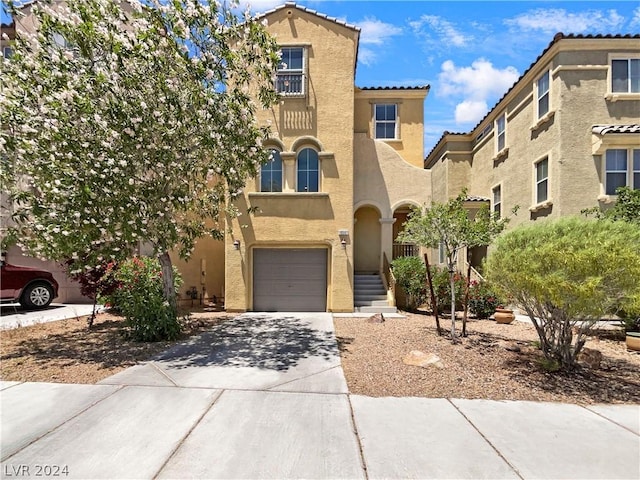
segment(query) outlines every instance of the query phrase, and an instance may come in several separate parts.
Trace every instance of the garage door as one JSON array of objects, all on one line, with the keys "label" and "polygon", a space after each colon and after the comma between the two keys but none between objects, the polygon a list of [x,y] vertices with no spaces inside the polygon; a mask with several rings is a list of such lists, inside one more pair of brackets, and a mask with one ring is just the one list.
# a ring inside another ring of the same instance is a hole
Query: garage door
[{"label": "garage door", "polygon": [[254,263],[253,282],[253,311],[326,311],[327,271],[327,249],[254,249],[253,256]]}]

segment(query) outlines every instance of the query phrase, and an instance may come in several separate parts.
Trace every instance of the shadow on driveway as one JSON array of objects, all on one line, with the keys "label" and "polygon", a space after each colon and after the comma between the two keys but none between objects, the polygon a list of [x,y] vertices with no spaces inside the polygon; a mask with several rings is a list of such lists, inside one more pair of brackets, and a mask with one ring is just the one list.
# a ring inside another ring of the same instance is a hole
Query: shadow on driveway
[{"label": "shadow on driveway", "polygon": [[298,365],[301,360],[312,357],[329,361],[339,357],[337,343],[333,332],[314,327],[308,319],[294,315],[282,314],[254,314],[240,316],[215,326],[213,330],[201,335],[186,343],[179,344],[168,350],[154,360],[159,363],[170,363],[172,369],[208,366],[252,367],[280,371],[288,370]]}]

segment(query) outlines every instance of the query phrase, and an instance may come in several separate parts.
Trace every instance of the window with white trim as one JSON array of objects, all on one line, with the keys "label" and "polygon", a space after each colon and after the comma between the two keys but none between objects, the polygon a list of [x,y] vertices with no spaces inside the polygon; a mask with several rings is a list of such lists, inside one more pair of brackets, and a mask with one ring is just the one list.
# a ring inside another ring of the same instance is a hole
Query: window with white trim
[{"label": "window with white trim", "polygon": [[611,59],[611,92],[616,93],[640,93],[640,58],[636,58],[632,59]]},{"label": "window with white trim", "polygon": [[304,47],[283,47],[281,50],[281,60],[276,75],[276,91],[280,94],[286,96],[303,96],[306,94],[305,83],[306,64]]},{"label": "window with white trim", "polygon": [[501,206],[502,202],[501,197],[501,186],[497,184],[492,190],[492,207],[493,213],[497,215],[498,218],[501,218]]},{"label": "window with white trim", "polygon": [[496,123],[496,153],[501,152],[505,148],[506,144],[506,114],[503,113],[500,117],[497,118]]},{"label": "window with white trim", "polygon": [[615,195],[618,187],[628,187],[636,190],[640,190],[640,149],[607,149],[605,156],[605,194],[610,195]]},{"label": "window with white trim", "polygon": [[546,71],[541,77],[539,77],[536,83],[537,101],[537,118],[540,119],[549,112],[550,108],[550,72]]},{"label": "window with white trim", "polygon": [[5,59],[9,59],[12,55],[13,52],[12,47],[8,46],[4,46],[6,47],[3,47],[3,58]]},{"label": "window with white trim", "polygon": [[273,149],[269,160],[265,163],[261,165],[260,176],[260,192],[282,192],[283,180],[283,166],[281,156],[278,150]]},{"label": "window with white trim", "polygon": [[398,111],[397,104],[374,104],[374,138],[379,139],[398,139],[397,130],[397,115]]},{"label": "window with white trim", "polygon": [[319,192],[319,157],[317,152],[311,148],[305,148],[297,154],[297,181],[296,190],[299,192]]},{"label": "window with white trim", "polygon": [[548,156],[539,161],[534,164],[535,172],[535,203],[542,203],[548,200],[548,183],[549,179],[548,164]]}]

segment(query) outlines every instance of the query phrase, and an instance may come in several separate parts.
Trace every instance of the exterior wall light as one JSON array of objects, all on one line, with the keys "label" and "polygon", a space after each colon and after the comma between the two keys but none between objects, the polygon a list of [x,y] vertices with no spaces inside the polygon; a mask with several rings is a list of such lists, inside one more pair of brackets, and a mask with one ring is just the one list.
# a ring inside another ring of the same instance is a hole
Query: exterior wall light
[{"label": "exterior wall light", "polygon": [[349,231],[345,229],[338,230],[338,234],[342,248],[345,249],[349,239]]},{"label": "exterior wall light", "polygon": [[238,240],[234,240],[233,245],[235,250],[239,250],[240,248],[240,241]]}]

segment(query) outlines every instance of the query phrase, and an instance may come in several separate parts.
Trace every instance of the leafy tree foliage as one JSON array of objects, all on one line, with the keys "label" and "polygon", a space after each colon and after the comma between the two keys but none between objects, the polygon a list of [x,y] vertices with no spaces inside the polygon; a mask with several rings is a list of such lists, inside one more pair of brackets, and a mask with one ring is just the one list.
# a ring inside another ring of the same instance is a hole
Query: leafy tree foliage
[{"label": "leafy tree foliage", "polygon": [[[139,2],[135,0],[68,0],[64,3],[35,2],[31,7],[38,31],[30,35],[19,31],[10,61],[4,61],[0,99],[2,183],[11,193],[14,207],[15,233],[21,247],[35,256],[64,261],[70,258],[79,269],[95,269],[107,261],[126,259],[139,243],[151,244],[162,265],[165,297],[175,307],[170,251],[177,250],[185,259],[192,252],[196,240],[208,232],[221,237],[223,227],[216,222],[223,213],[238,215],[229,202],[238,196],[245,182],[270,155],[259,146],[268,131],[256,124],[255,109],[268,106],[277,98],[271,81],[278,62],[278,47],[266,30],[247,13],[240,19],[224,3],[189,0]],[[19,25],[22,11],[9,5],[12,15]]]},{"label": "leafy tree foliage", "polygon": [[398,285],[403,289],[407,297],[407,307],[412,310],[418,308],[426,299],[426,292],[424,279],[426,274],[426,267],[421,258],[414,256],[409,256],[405,257],[398,257],[392,261],[391,265],[393,273]]},{"label": "leafy tree foliage", "polygon": [[515,229],[498,238],[486,264],[487,277],[525,309],[536,329],[546,358],[566,369],[572,369],[593,325],[606,314],[619,308],[625,308],[638,311],[640,300],[640,230],[632,223],[565,218],[552,222],[535,224]]},{"label": "leafy tree foliage", "polygon": [[615,204],[610,208],[606,209],[602,209],[598,207],[583,210],[582,213],[588,215],[594,215],[599,219],[619,220],[634,223],[640,225],[640,190],[635,190],[628,187],[619,187],[616,191],[617,198]]},{"label": "leafy tree foliage", "polygon": [[441,245],[445,252],[449,274],[451,298],[451,339],[455,342],[455,307],[456,303],[455,292],[455,268],[459,251],[478,246],[489,245],[495,237],[503,231],[508,221],[506,218],[501,219],[490,211],[488,205],[482,205],[472,218],[465,206],[468,191],[464,190],[455,198],[450,200],[446,203],[434,203],[429,207],[413,210],[408,219],[400,236],[400,241],[415,243],[424,247],[436,248]]}]

